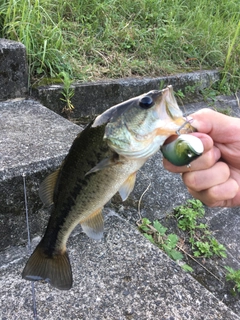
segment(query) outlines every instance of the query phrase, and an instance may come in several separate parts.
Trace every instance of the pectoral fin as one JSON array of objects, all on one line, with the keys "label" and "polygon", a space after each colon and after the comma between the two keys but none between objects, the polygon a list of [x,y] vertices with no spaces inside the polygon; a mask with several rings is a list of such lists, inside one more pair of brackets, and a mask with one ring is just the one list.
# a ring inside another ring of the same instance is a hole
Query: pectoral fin
[{"label": "pectoral fin", "polygon": [[119,193],[123,201],[125,201],[128,197],[129,195],[132,191],[134,187],[136,179],[136,172],[135,172],[128,177],[128,178],[119,189]]},{"label": "pectoral fin", "polygon": [[99,240],[102,238],[103,234],[104,226],[104,222],[102,214],[102,209],[99,209],[93,213],[87,218],[81,221],[80,222],[81,225],[83,230],[87,235],[89,237],[95,240]]},{"label": "pectoral fin", "polygon": [[41,201],[45,204],[43,205],[49,206],[53,204],[53,199],[54,191],[56,183],[60,170],[60,168],[54,172],[45,178],[45,179],[41,184],[39,188],[39,194]]},{"label": "pectoral fin", "polygon": [[118,154],[114,154],[111,158],[106,158],[101,161],[89,171],[85,174],[85,176],[97,171],[105,169],[105,168],[113,166],[123,162],[124,161],[120,160]]}]

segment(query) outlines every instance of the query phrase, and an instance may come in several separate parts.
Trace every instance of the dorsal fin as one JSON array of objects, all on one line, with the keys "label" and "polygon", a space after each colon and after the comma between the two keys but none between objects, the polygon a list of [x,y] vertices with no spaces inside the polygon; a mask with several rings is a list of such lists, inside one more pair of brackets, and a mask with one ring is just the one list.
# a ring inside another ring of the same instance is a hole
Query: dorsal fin
[{"label": "dorsal fin", "polygon": [[102,238],[103,234],[104,226],[104,222],[102,214],[102,209],[98,209],[98,210],[94,212],[89,216],[85,219],[81,221],[80,222],[81,225],[83,230],[87,235],[89,237],[95,240],[99,240]]},{"label": "dorsal fin", "polygon": [[45,178],[43,182],[41,184],[39,188],[39,194],[40,198],[44,205],[49,206],[53,204],[53,199],[54,191],[56,183],[60,170],[60,168]]},{"label": "dorsal fin", "polygon": [[123,201],[125,201],[128,197],[129,195],[132,191],[134,187],[136,179],[136,172],[133,172],[122,185],[118,191]]}]

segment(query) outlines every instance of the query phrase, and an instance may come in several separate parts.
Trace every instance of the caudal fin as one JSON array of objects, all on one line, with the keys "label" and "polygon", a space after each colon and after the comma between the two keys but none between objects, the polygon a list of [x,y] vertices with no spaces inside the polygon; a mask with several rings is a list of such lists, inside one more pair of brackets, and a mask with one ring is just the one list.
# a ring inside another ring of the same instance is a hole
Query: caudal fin
[{"label": "caudal fin", "polygon": [[30,257],[22,273],[22,277],[27,280],[36,281],[40,280],[44,280],[51,284],[52,286],[57,288],[61,290],[69,290],[72,286],[72,274],[71,267],[67,251],[62,254],[53,255],[52,257],[47,256],[44,252],[42,248],[40,243]]}]

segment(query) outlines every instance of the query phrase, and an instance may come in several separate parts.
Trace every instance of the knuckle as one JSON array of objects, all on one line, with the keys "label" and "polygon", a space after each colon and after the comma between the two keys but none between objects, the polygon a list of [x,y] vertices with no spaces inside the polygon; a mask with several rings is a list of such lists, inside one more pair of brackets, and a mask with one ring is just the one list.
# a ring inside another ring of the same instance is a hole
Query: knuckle
[{"label": "knuckle", "polygon": [[197,173],[195,172],[186,172],[188,173],[184,173],[182,176],[183,181],[186,186],[190,189],[196,191],[200,191],[199,187],[198,189],[199,182],[198,184]]},{"label": "knuckle", "polygon": [[216,160],[214,149],[212,149],[206,153],[205,156],[205,164],[206,168],[210,168],[211,167],[215,164]]},{"label": "knuckle", "polygon": [[230,176],[230,169],[228,165],[226,163],[222,162],[217,162],[215,166],[216,174],[217,174],[221,175],[221,179],[223,183],[224,182],[228,180]]}]

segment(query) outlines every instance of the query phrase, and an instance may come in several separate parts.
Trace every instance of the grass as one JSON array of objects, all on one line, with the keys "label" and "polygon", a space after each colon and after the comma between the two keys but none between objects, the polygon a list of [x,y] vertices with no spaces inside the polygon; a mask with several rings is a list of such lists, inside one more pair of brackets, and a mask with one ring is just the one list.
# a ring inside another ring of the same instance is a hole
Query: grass
[{"label": "grass", "polygon": [[[177,221],[177,226],[179,230],[175,229],[179,235],[174,233],[170,233],[168,228],[161,223],[160,221],[156,220],[152,222],[147,218],[143,218],[137,223],[139,230],[143,233],[144,237],[164,251],[167,255],[178,263],[185,271],[194,273],[194,267],[184,262],[189,258],[217,280],[223,283],[222,280],[213,273],[204,265],[209,258],[214,259],[219,258],[223,259],[227,257],[226,252],[226,248],[216,240],[211,233],[207,224],[202,223],[205,213],[204,206],[199,200],[193,199],[194,200],[189,200],[184,204],[175,208],[173,216]],[[240,270],[235,270],[229,266],[225,266],[225,279],[233,284],[232,293],[235,294],[240,292]],[[199,262],[199,258],[203,258],[203,264]]]},{"label": "grass", "polygon": [[210,233],[208,225],[204,223],[202,223],[200,219],[204,217],[205,211],[202,203],[198,200],[194,199],[195,200],[188,200],[186,204],[179,206],[174,209],[174,213],[178,221],[178,228],[184,231],[187,231],[189,235],[189,242],[191,246],[194,257],[204,257],[209,258],[215,255],[226,258],[226,248],[215,239]]},{"label": "grass", "polygon": [[226,280],[229,281],[233,282],[234,284],[233,291],[233,295],[235,292],[239,292],[240,294],[240,270],[235,270],[232,268],[228,266],[224,268],[226,268],[227,272],[228,271],[226,275]]},{"label": "grass", "polygon": [[70,79],[82,81],[91,81],[106,78],[114,78],[136,76],[157,76],[170,74],[178,72],[212,68],[223,68],[222,91],[228,89],[230,80],[232,90],[237,88],[239,81],[239,59],[240,55],[239,26],[239,0],[212,0],[194,0],[190,1],[178,0],[161,1],[157,0],[74,0],[69,2],[62,0],[47,0],[43,1],[35,0],[2,0],[0,7],[0,37],[4,37],[24,43],[27,49],[31,79],[32,83],[41,78],[56,78],[62,72],[69,75]]}]

